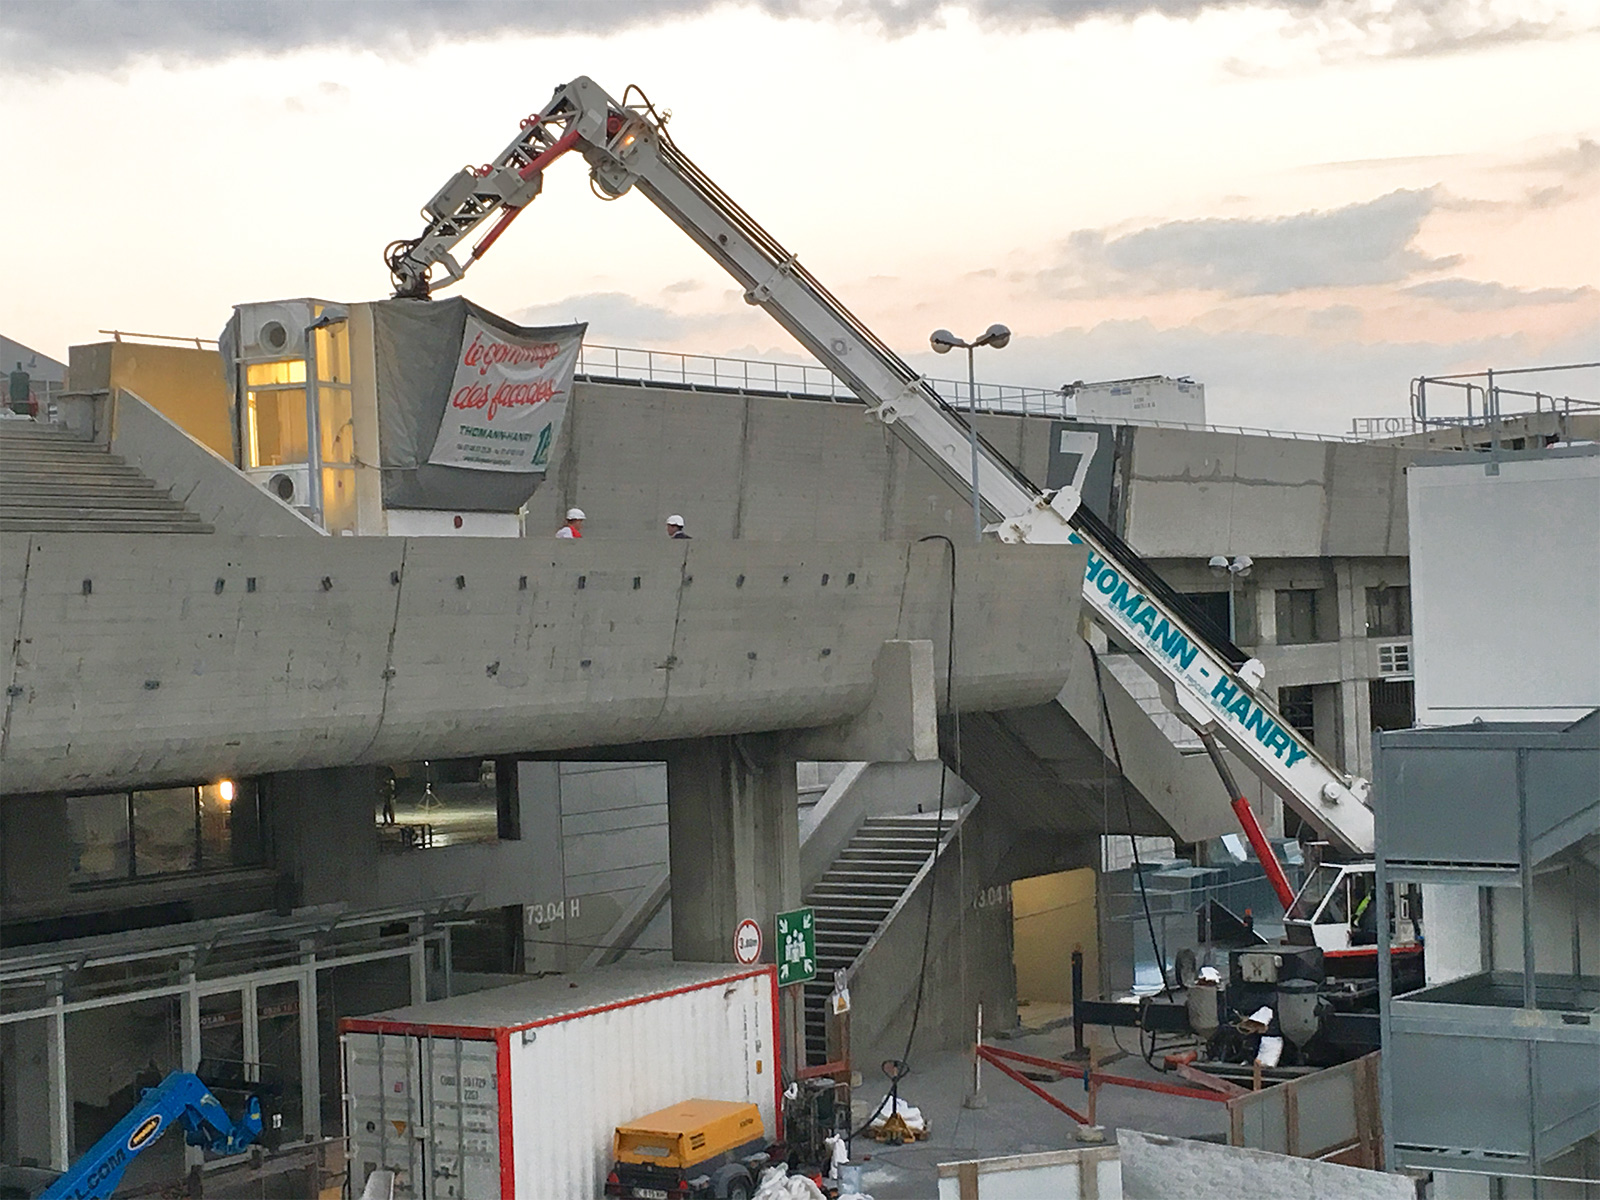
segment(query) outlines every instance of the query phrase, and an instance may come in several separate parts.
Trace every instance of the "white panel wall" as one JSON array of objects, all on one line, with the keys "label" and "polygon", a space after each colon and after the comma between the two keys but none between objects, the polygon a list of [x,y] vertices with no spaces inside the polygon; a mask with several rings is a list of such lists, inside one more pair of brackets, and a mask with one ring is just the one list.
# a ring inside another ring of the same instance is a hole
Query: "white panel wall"
[{"label": "white panel wall", "polygon": [[757,1103],[769,1137],[775,1135],[776,1050],[772,975],[765,974],[645,1001],[511,1035],[513,1136],[516,1200],[558,1200],[599,1195],[610,1165],[614,1127],[689,1098]]},{"label": "white panel wall", "polygon": [[1434,461],[1409,469],[1408,486],[1417,715],[1418,725],[1446,725],[1482,720],[1574,720],[1600,705],[1600,507],[1600,447],[1576,447],[1534,455],[1511,455],[1492,465],[1476,454],[1447,464]]}]

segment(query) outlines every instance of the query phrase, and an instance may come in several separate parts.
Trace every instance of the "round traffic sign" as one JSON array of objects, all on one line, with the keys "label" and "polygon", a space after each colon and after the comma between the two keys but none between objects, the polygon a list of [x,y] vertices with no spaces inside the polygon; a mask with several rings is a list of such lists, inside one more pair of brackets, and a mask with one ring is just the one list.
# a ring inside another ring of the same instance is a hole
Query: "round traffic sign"
[{"label": "round traffic sign", "polygon": [[746,918],[739,923],[734,934],[733,948],[736,961],[743,965],[750,965],[759,961],[762,948],[762,936],[760,926],[752,919]]}]

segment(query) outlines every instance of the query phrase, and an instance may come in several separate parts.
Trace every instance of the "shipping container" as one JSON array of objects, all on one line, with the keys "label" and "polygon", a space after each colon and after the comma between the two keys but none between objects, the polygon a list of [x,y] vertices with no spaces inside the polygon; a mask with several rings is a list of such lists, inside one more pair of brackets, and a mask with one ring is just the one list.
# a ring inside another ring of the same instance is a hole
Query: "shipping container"
[{"label": "shipping container", "polygon": [[774,966],[681,964],[617,966],[579,975],[548,977],[341,1022],[351,1196],[360,1194],[369,1174],[382,1167],[396,1172],[395,1197],[410,1200],[471,1200],[599,1197],[611,1166],[614,1130],[618,1125],[690,1098],[756,1103],[769,1137],[777,1131],[781,1083],[776,1036],[778,994]]}]

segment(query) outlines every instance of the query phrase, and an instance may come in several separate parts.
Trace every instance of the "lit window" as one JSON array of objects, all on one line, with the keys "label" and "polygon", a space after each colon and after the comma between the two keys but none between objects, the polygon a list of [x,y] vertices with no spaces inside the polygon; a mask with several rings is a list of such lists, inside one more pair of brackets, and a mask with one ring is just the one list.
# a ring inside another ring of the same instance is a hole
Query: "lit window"
[{"label": "lit window", "polygon": [[306,365],[304,359],[295,359],[249,364],[246,368],[246,382],[248,386],[256,386],[304,384],[306,380]]}]

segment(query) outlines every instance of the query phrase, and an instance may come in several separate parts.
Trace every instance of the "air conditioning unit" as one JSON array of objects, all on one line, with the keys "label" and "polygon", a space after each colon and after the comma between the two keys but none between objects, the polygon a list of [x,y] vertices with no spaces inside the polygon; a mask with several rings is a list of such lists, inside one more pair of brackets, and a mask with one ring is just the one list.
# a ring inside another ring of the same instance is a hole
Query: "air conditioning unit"
[{"label": "air conditioning unit", "polygon": [[1376,648],[1378,661],[1378,674],[1384,678],[1409,678],[1413,677],[1412,658],[1412,644],[1408,641],[1379,644]]},{"label": "air conditioning unit", "polygon": [[310,303],[292,301],[242,305],[237,308],[240,325],[240,350],[245,359],[279,358],[304,358],[306,330],[312,321]]},{"label": "air conditioning unit", "polygon": [[295,508],[304,509],[310,505],[309,480],[309,467],[305,464],[246,468],[245,473],[252,481],[285,504]]}]

